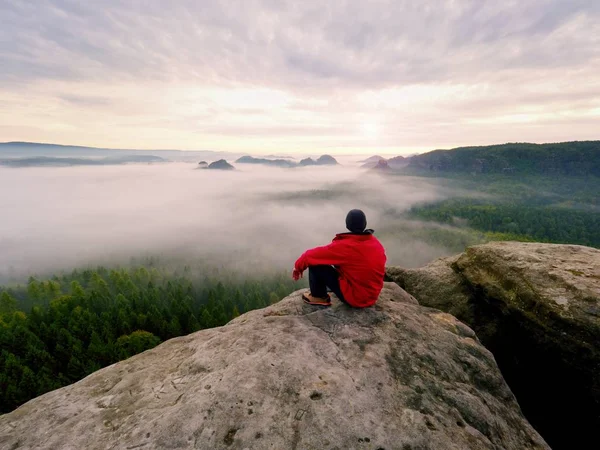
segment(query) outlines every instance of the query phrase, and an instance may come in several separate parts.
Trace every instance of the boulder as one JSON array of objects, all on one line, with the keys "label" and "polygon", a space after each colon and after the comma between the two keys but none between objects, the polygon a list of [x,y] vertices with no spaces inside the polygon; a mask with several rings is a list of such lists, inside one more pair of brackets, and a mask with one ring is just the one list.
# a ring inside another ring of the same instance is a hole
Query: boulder
[{"label": "boulder", "polygon": [[459,256],[439,260],[421,269],[387,268],[387,276],[416,297],[421,304],[449,312],[471,326],[486,347],[492,351],[506,379],[530,421],[555,449],[585,448],[593,439],[600,425],[600,250],[581,246],[531,243],[498,242],[471,247]]},{"label": "boulder", "polygon": [[463,321],[470,306],[470,295],[460,275],[452,268],[460,256],[441,258],[424,267],[420,268],[386,267],[386,276],[408,292],[413,293],[421,305],[436,308],[462,318]]},{"label": "boulder", "polygon": [[244,314],[223,326],[167,341],[153,349],[103,369],[74,384],[43,395],[0,418],[0,447],[13,449],[50,448],[81,449],[343,449],[446,449],[546,449],[550,448],[524,418],[513,395],[501,375],[491,353],[480,344],[472,330],[447,313],[419,306],[414,298],[392,283],[387,283],[376,306],[366,309],[352,309],[336,300],[330,309],[303,304],[300,291],[269,307]]}]

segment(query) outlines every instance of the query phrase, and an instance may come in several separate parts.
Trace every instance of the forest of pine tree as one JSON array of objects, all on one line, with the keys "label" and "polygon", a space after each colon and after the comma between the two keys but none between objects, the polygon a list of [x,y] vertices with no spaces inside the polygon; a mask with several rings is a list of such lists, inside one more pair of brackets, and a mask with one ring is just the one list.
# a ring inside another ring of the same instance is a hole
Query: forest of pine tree
[{"label": "forest of pine tree", "polygon": [[8,412],[29,400],[46,392],[72,383],[101,368],[151,348],[168,339],[199,330],[223,325],[244,312],[272,304],[300,287],[291,280],[289,274],[266,275],[262,277],[245,278],[217,269],[203,270],[201,276],[188,267],[179,273],[168,270],[142,266],[133,268],[82,270],[42,280],[30,278],[28,284],[0,288],[0,413]]},{"label": "forest of pine tree", "polygon": [[592,210],[547,206],[540,206],[523,203],[508,203],[484,201],[477,199],[459,199],[447,200],[432,204],[416,206],[410,209],[411,217],[424,220],[453,225],[465,218],[469,227],[479,231],[495,233],[501,233],[500,240],[519,240],[569,244],[576,244],[600,248],[600,212]]}]

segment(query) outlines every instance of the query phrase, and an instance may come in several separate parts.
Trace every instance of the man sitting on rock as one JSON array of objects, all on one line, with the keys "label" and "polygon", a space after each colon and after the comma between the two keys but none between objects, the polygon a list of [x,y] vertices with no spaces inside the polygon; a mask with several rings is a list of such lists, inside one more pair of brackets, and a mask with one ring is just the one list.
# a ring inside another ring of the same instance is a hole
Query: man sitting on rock
[{"label": "man sitting on rock", "polygon": [[373,230],[366,228],[367,223],[365,214],[361,210],[353,209],[346,216],[346,227],[351,232],[338,234],[329,245],[314,248],[306,251],[297,259],[293,273],[293,279],[297,280],[302,277],[304,270],[309,269],[309,279],[310,291],[303,294],[304,301],[310,305],[331,306],[331,299],[327,292],[327,287],[342,301],[353,307],[361,308],[373,305],[377,300],[383,286],[386,257],[384,248],[377,238],[373,234]]}]

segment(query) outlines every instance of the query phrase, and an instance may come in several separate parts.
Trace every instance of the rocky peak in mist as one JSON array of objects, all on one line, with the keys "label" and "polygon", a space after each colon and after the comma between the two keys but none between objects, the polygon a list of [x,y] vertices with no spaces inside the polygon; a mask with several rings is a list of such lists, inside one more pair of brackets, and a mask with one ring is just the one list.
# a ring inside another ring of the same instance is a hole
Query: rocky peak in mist
[{"label": "rocky peak in mist", "polygon": [[376,163],[381,160],[385,160],[387,158],[384,158],[378,155],[374,155],[370,157],[360,161],[358,162],[363,163]]},{"label": "rocky peak in mist", "polygon": [[300,166],[323,165],[336,165],[338,164],[337,160],[333,157],[329,155],[322,155],[316,160],[313,159],[309,157],[309,158],[302,159],[299,164]]},{"label": "rocky peak in mist", "polygon": [[0,448],[70,448],[103,449],[107,448],[298,449],[326,448],[415,449],[550,449],[523,416],[491,353],[480,344],[472,330],[449,314],[419,306],[416,300],[396,285],[387,282],[376,306],[362,310],[352,309],[336,300],[332,308],[322,309],[304,304],[299,290],[273,306],[244,314],[226,325],[170,340],[155,348],[101,370],[72,385],[47,393],[0,417]]},{"label": "rocky peak in mist", "polygon": [[308,157],[301,160],[299,164],[301,166],[314,165],[317,163],[312,158]]},{"label": "rocky peak in mist", "polygon": [[391,164],[401,164],[406,162],[411,158],[402,156],[399,155],[388,159],[387,161]]},{"label": "rocky peak in mist", "polygon": [[370,169],[386,170],[399,169],[407,166],[409,159],[402,156],[396,156],[388,159],[380,157],[374,156],[367,159],[361,167],[363,168]]},{"label": "rocky peak in mist", "polygon": [[212,163],[208,165],[207,169],[218,170],[234,170],[235,168],[224,159],[220,159],[220,160],[213,162]]},{"label": "rocky peak in mist", "polygon": [[499,242],[471,247],[461,255],[438,260],[421,269],[387,268],[387,276],[415,296],[422,305],[440,309],[452,314],[473,328],[484,345],[492,351],[509,385],[515,394],[526,416],[555,449],[589,448],[589,443],[595,441],[600,420],[600,250],[575,245]]},{"label": "rocky peak in mist", "polygon": [[386,172],[392,170],[388,162],[387,161],[382,159],[377,162],[373,168],[372,166],[372,170],[380,172]]},{"label": "rocky peak in mist", "polygon": [[361,165],[361,168],[368,169],[372,169],[376,167],[381,163],[383,164],[383,163],[387,164],[387,160],[385,158],[381,158],[377,160],[373,159],[368,160],[368,161]]},{"label": "rocky peak in mist", "polygon": [[319,165],[334,165],[338,164],[337,160],[333,157],[329,155],[322,155],[317,159],[316,163]]}]

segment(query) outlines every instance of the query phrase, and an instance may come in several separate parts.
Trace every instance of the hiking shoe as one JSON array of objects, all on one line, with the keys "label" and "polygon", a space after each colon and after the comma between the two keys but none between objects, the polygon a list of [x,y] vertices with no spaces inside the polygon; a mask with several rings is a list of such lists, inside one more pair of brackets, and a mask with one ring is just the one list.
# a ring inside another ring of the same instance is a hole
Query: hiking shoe
[{"label": "hiking shoe", "polygon": [[302,297],[304,302],[311,305],[324,306],[331,306],[331,299],[329,295],[323,298],[319,297],[316,297],[311,294],[309,290],[302,295]]}]

